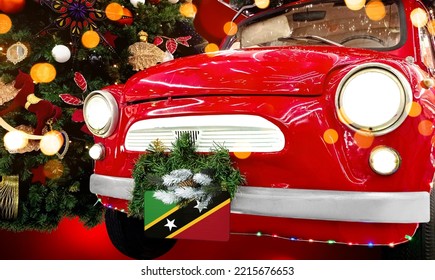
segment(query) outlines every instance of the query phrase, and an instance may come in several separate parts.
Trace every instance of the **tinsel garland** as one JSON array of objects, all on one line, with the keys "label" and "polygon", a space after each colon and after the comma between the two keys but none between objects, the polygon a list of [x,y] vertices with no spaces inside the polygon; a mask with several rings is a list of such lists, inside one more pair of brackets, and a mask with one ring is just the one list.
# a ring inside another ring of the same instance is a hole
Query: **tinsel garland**
[{"label": "tinsel garland", "polygon": [[129,215],[139,218],[143,218],[144,205],[144,191],[155,191],[154,197],[168,204],[173,203],[178,203],[181,207],[192,200],[196,200],[203,204],[208,204],[219,192],[226,191],[229,193],[231,198],[233,198],[239,186],[245,182],[244,176],[234,167],[231,159],[228,150],[221,146],[216,145],[214,150],[206,154],[196,152],[195,144],[188,133],[183,133],[176,141],[173,145],[171,152],[166,153],[165,148],[159,140],[153,142],[146,153],[141,155],[136,162],[133,171],[133,175],[135,186],[133,193],[133,198],[129,205]]}]

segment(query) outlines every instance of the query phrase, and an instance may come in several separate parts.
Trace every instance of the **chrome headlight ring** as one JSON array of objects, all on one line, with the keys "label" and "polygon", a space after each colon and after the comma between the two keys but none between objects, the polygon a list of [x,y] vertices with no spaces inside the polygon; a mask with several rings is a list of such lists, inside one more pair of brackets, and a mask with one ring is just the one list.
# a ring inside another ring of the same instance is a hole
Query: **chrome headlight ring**
[{"label": "chrome headlight ring", "polygon": [[118,105],[114,97],[108,91],[102,90],[98,90],[90,93],[86,98],[84,102],[83,111],[86,124],[89,130],[96,136],[100,137],[105,138],[111,135],[114,131],[116,127],[118,120],[119,116]]},{"label": "chrome headlight ring", "polygon": [[412,89],[406,77],[396,69],[387,65],[379,63],[366,63],[358,66],[354,68],[345,75],[338,87],[335,99],[336,108],[340,121],[353,130],[363,132],[370,133],[374,135],[382,135],[392,131],[402,124],[409,112],[410,108],[409,104],[412,102]]}]

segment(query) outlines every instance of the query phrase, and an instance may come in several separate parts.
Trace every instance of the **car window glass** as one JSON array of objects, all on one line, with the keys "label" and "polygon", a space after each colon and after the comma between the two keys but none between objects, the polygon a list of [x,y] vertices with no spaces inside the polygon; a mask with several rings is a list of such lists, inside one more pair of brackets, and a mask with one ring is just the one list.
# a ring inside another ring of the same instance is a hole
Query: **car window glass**
[{"label": "car window glass", "polygon": [[380,49],[385,48],[392,48],[400,43],[400,24],[399,7],[395,1],[379,2],[381,6],[374,9],[361,9],[357,11],[350,10],[342,1],[322,1],[295,7],[281,14],[265,19],[260,19],[256,22],[241,27],[238,33],[242,48],[261,46],[302,45],[329,45],[333,44],[351,47]]}]

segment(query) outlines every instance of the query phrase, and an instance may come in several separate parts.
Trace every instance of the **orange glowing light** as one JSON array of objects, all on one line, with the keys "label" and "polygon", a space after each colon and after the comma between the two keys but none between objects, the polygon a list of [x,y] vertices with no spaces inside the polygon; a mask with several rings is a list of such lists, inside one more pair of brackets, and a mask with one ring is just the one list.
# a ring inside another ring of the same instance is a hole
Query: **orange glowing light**
[{"label": "orange glowing light", "polygon": [[12,27],[12,22],[9,16],[5,14],[0,14],[0,34],[4,34],[8,32],[9,32]]},{"label": "orange glowing light", "polygon": [[188,2],[181,4],[179,10],[182,15],[189,18],[194,18],[197,12],[197,9],[195,5],[189,2]]},{"label": "orange glowing light", "polygon": [[354,139],[357,145],[361,148],[368,148],[372,145],[374,140],[374,136],[372,134],[368,133],[360,132],[356,132],[354,135]]},{"label": "orange glowing light", "polygon": [[429,22],[428,20],[427,26],[429,33],[433,36],[435,36],[435,20],[430,20]]},{"label": "orange glowing light", "polygon": [[88,30],[90,31],[86,31],[82,36],[81,40],[82,44],[84,47],[89,49],[94,48],[99,45],[100,39],[100,38],[97,32],[92,30]]},{"label": "orange glowing light", "polygon": [[57,73],[55,68],[52,64],[48,63],[38,63],[34,65],[33,65],[30,71],[30,75],[31,77],[35,83],[48,83],[52,81],[56,78]]},{"label": "orange glowing light", "polygon": [[324,132],[323,137],[324,141],[329,144],[333,144],[337,142],[338,140],[338,134],[336,130],[334,129],[328,129]]},{"label": "orange glowing light", "polygon": [[386,13],[386,9],[384,4],[379,0],[372,0],[366,5],[365,9],[366,15],[367,13],[368,18],[374,21],[379,21],[383,19],[385,17]]},{"label": "orange glowing light", "polygon": [[213,43],[210,43],[209,45],[208,43],[204,50],[205,53],[210,53],[219,51],[219,46]]},{"label": "orange glowing light", "polygon": [[108,19],[113,21],[117,21],[121,19],[123,15],[124,11],[122,6],[118,3],[111,3],[106,6],[105,12]]},{"label": "orange glowing light", "polygon": [[251,154],[251,152],[234,152],[234,156],[238,158],[239,159],[244,159],[248,158]]},{"label": "orange glowing light", "polygon": [[228,36],[232,36],[236,34],[238,30],[238,29],[237,25],[233,22],[232,21],[225,23],[225,24],[223,28],[226,35],[227,34]]},{"label": "orange glowing light", "polygon": [[411,103],[411,107],[408,114],[411,117],[416,117],[420,115],[422,111],[422,108],[420,104],[414,101],[414,102]]},{"label": "orange glowing light", "polygon": [[421,134],[425,136],[430,136],[432,133],[434,128],[433,127],[433,123],[431,121],[427,120],[424,120],[420,122],[418,126],[418,130],[420,133]]}]

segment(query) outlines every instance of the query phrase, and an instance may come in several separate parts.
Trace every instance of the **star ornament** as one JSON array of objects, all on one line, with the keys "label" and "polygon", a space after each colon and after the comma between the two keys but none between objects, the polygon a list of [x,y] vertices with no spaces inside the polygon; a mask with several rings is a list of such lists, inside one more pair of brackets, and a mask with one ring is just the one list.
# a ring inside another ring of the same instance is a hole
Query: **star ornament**
[{"label": "star ornament", "polygon": [[165,226],[164,224],[164,226],[169,228],[169,231],[172,231],[172,228],[177,228],[177,226],[175,224],[175,219],[172,220],[166,219],[167,222]]},{"label": "star ornament", "polygon": [[46,178],[44,172],[44,165],[39,165],[38,167],[31,169],[31,171],[33,175],[32,180],[31,182],[34,183],[39,182],[43,185],[47,184],[46,183]]},{"label": "star ornament", "polygon": [[[76,46],[82,34],[82,29],[98,31],[98,27],[95,21],[103,21],[106,17],[103,11],[94,8],[95,0],[40,0],[40,4],[49,7],[51,10],[59,15],[51,24],[43,29],[39,34],[44,34],[53,30],[64,30],[69,28],[71,37],[74,45]],[[100,37],[102,37],[100,33]]]}]

